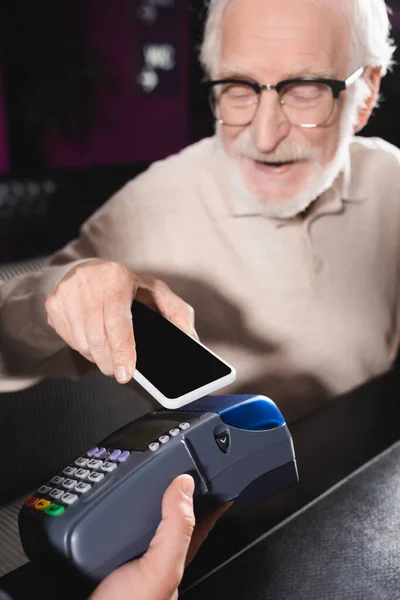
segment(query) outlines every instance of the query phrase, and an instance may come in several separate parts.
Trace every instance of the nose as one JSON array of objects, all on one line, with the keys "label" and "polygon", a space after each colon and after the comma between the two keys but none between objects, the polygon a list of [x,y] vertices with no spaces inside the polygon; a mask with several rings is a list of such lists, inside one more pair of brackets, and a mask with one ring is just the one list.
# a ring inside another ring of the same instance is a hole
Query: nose
[{"label": "nose", "polygon": [[251,129],[253,140],[258,150],[265,153],[273,151],[279,144],[282,140],[288,136],[292,127],[283,112],[276,91],[264,91],[261,96],[256,115],[252,122]]}]

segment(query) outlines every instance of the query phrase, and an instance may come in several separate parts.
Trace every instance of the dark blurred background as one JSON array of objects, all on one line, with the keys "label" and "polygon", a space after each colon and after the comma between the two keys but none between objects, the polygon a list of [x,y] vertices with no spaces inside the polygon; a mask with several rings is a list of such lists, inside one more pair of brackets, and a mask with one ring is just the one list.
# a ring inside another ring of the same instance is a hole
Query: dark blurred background
[{"label": "dark blurred background", "polygon": [[[0,0],[0,262],[6,262],[47,254],[57,249],[77,234],[80,224],[127,181],[145,169],[151,162],[163,158],[212,133],[213,127],[206,98],[200,86],[203,75],[198,62],[198,51],[202,36],[206,0],[56,0]],[[400,146],[400,68],[383,80],[383,103],[362,135],[378,135]],[[391,0],[393,35],[400,46],[400,0]]]}]

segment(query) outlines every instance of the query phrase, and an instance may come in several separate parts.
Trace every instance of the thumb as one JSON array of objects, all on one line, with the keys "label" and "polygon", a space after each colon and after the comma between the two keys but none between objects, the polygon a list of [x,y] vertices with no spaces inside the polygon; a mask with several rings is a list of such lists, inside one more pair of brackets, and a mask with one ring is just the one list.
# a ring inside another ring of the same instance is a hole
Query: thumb
[{"label": "thumb", "polygon": [[177,589],[182,579],[185,561],[192,535],[195,521],[193,509],[194,480],[188,475],[182,475],[172,483],[164,494],[162,506],[162,520],[147,552],[139,559],[127,563],[109,575],[99,586],[90,598],[92,600],[108,600],[113,597],[122,600],[126,600],[134,598],[142,600],[177,600]]},{"label": "thumb", "polygon": [[[183,475],[175,479],[164,494],[162,506],[162,519],[148,550],[140,560],[140,571],[145,578],[153,582],[153,598],[172,596],[179,585],[183,576],[186,558],[194,529],[195,521],[193,507],[194,479],[188,475]],[[157,571],[157,578],[153,576]]]}]

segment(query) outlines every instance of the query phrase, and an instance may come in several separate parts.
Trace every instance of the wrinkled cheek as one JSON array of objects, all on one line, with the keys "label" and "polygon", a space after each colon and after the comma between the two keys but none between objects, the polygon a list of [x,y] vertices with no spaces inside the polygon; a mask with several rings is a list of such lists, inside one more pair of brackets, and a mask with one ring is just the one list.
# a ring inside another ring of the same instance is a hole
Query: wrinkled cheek
[{"label": "wrinkled cheek", "polygon": [[320,153],[319,160],[321,167],[327,167],[335,158],[339,148],[339,140],[334,138],[331,144],[324,148],[323,152]]},{"label": "wrinkled cheek", "polygon": [[216,129],[216,133],[220,140],[222,144],[227,155],[233,158],[237,158],[238,154],[236,147],[236,143],[239,137],[242,132],[242,128],[233,128],[222,125],[217,122]]},{"label": "wrinkled cheek", "polygon": [[316,159],[322,167],[327,166],[334,158],[339,147],[340,133],[339,121],[336,119],[334,123],[329,126],[318,128],[313,131],[309,131],[308,140],[314,150]]}]

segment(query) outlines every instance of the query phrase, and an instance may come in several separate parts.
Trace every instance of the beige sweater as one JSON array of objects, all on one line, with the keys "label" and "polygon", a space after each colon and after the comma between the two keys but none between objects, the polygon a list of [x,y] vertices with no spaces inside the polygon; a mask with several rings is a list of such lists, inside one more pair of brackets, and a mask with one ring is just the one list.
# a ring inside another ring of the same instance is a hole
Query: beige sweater
[{"label": "beige sweater", "polygon": [[316,201],[306,216],[282,222],[265,218],[239,198],[224,168],[224,157],[214,138],[209,138],[153,166],[148,171],[129,183],[83,225],[80,236],[54,256],[51,267],[38,274],[19,277],[0,287],[1,368],[3,376],[60,375],[78,375],[90,368],[89,363],[66,347],[47,324],[43,303],[73,262],[95,256],[125,263],[135,271],[154,275],[166,281],[175,292],[195,307],[196,327],[202,341],[237,368],[237,382],[225,391],[266,394],[278,402],[288,421],[292,421],[327,400],[389,369],[396,349],[399,328],[400,160],[400,151],[380,139],[353,138],[345,171],[330,190]]}]

